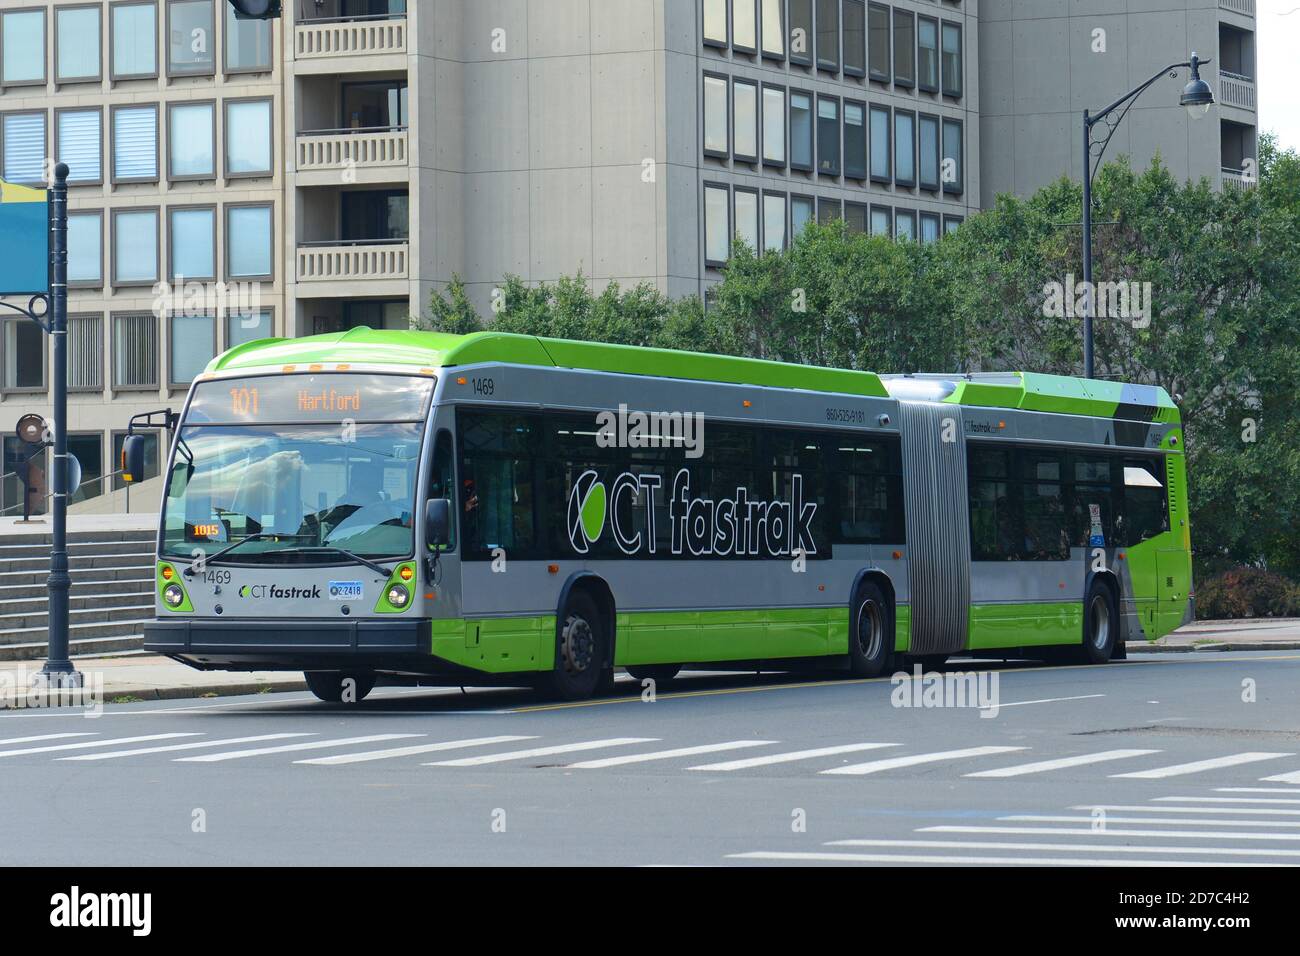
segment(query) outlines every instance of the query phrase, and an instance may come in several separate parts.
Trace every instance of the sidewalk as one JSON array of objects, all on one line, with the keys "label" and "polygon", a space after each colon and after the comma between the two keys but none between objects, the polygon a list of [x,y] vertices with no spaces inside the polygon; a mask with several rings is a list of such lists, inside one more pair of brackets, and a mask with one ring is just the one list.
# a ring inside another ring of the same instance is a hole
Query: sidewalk
[{"label": "sidewalk", "polygon": [[[296,672],[249,672],[198,671],[163,657],[135,655],[129,656],[78,659],[76,664],[89,685],[102,682],[102,698],[109,703],[229,696],[306,690],[303,674]],[[1128,653],[1270,650],[1300,650],[1300,619],[1251,619],[1234,621],[1203,621],[1186,627],[1154,643],[1128,643]],[[42,662],[0,662],[0,710],[12,707],[14,697],[24,696]]]}]

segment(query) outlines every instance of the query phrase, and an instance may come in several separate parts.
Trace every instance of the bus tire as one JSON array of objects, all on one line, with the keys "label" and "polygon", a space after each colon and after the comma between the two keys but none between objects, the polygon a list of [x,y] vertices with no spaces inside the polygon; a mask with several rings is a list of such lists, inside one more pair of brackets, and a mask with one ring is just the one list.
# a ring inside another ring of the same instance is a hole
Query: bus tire
[{"label": "bus tire", "polygon": [[639,683],[648,679],[654,681],[656,685],[666,684],[675,678],[681,669],[681,665],[671,664],[663,664],[659,665],[648,665],[630,666],[626,668],[627,673]]},{"label": "bus tire", "polygon": [[869,580],[860,585],[850,610],[849,648],[850,672],[855,677],[876,677],[886,670],[892,657],[893,643],[893,618],[892,609],[878,586]]},{"label": "bus tire", "polygon": [[606,661],[608,644],[607,636],[603,632],[601,615],[593,599],[584,591],[576,590],[569,598],[558,625],[553,669],[543,682],[541,690],[548,696],[564,700],[578,700],[591,697],[601,685],[602,678],[609,669]]},{"label": "bus tire", "polygon": [[1119,618],[1113,591],[1100,580],[1094,580],[1090,587],[1084,604],[1083,627],[1083,642],[1079,654],[1081,662],[1089,664],[1105,664],[1110,660],[1119,634]]},{"label": "bus tire", "polygon": [[376,680],[374,674],[331,672],[305,672],[304,676],[308,687],[315,696],[324,702],[343,703],[345,688],[344,682],[350,678],[354,683],[354,697],[348,702],[358,702],[365,698],[375,685]]}]

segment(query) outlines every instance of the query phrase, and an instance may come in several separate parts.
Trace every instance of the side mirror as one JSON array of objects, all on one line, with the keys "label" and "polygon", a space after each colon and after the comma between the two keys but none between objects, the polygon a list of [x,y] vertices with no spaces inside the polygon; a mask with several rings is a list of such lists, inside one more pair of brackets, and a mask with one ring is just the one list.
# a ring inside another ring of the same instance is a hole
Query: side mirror
[{"label": "side mirror", "polygon": [[426,542],[429,547],[440,549],[448,546],[450,541],[451,501],[446,498],[429,499],[426,505],[425,524]]},{"label": "side mirror", "polygon": [[145,462],[146,440],[144,435],[128,435],[124,439],[121,451],[121,460],[122,480],[126,483],[135,483],[144,480],[145,472]]}]

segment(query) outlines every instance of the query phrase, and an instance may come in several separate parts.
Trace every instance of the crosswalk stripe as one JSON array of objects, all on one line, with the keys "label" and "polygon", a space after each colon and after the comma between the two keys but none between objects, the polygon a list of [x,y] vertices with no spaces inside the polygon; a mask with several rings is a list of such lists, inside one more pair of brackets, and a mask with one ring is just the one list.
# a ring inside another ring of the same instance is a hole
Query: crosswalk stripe
[{"label": "crosswalk stripe", "polygon": [[66,732],[62,733],[46,734],[11,738],[0,740],[0,746],[33,742],[48,740],[78,737],[95,736],[97,732]]},{"label": "crosswalk stripe", "polygon": [[323,749],[332,747],[424,736],[423,734],[398,733],[394,734],[377,734],[354,737],[282,745],[253,749],[229,751],[179,758],[175,758],[175,762],[215,762],[262,755],[313,749]]},{"label": "crosswalk stripe", "polygon": [[1300,841],[1300,833],[1272,833],[1217,831],[1176,831],[1129,829],[1115,829],[1093,830],[1089,828],[1061,827],[966,826],[959,825],[938,825],[920,829],[916,832],[940,832],[944,833],[1064,835],[1102,837],[1141,837],[1145,838],[1261,840],[1282,841]]},{"label": "crosswalk stripe", "polygon": [[315,736],[309,733],[276,733],[219,740],[203,741],[115,751],[104,753],[85,754],[56,758],[62,761],[93,761],[164,752],[198,749],[202,748],[307,736]]},{"label": "crosswalk stripe", "polygon": [[731,771],[848,753],[899,746],[895,743],[876,743],[872,742],[830,746],[761,756],[689,767],[688,770],[701,771]]},{"label": "crosswalk stripe", "polygon": [[[1103,822],[1108,826],[1114,823],[1141,824],[1149,826],[1211,826],[1234,827],[1276,827],[1283,828],[1300,827],[1300,822],[1272,820],[1245,820],[1214,818],[1164,818],[1149,816],[1128,817],[1107,815]],[[1092,816],[1078,816],[1031,814],[1017,814],[998,817],[999,820],[1017,822],[1069,822],[1094,824],[1100,819]]]},{"label": "crosswalk stripe", "polygon": [[1117,805],[1078,805],[1069,808],[1073,810],[1095,810],[1128,812],[1177,813],[1204,813],[1229,814],[1272,815],[1300,816],[1300,809],[1221,807],[1214,808],[1197,806],[1186,807],[1180,806]]},{"label": "crosswalk stripe", "polygon": [[1030,857],[998,856],[862,853],[801,852],[759,852],[729,854],[728,858],[779,861],[890,863],[914,863],[970,865],[1089,866],[1103,867],[1116,866],[1151,867],[1200,867],[1211,866],[1248,867],[1271,866],[1275,864],[1238,861],[1193,861],[1181,860],[1103,859],[1068,857]]},{"label": "crosswalk stripe", "polygon": [[425,766],[476,766],[525,758],[548,756],[557,754],[650,742],[657,742],[658,738],[625,737],[586,741],[577,743],[536,748],[426,763]]},{"label": "crosswalk stripe", "polygon": [[991,778],[1001,778],[1031,774],[1078,766],[1159,753],[1163,751],[1144,749],[1119,749],[1023,764],[965,774],[966,777]]},{"label": "crosswalk stripe", "polygon": [[1029,749],[1021,746],[984,746],[889,758],[820,771],[821,774],[849,775],[862,775],[927,763],[1017,751]]},{"label": "crosswalk stripe", "polygon": [[569,764],[565,769],[594,769],[697,755],[701,754],[775,744],[780,742],[765,740],[741,740],[719,743],[677,748],[668,750],[603,758]]},{"label": "crosswalk stripe", "polygon": [[1115,778],[1146,779],[1157,779],[1201,772],[1248,763],[1294,756],[1292,753],[1266,752],[1245,752],[1221,757],[1139,771],[1110,775]]},{"label": "crosswalk stripe", "polygon": [[1252,848],[1110,845],[1083,842],[1077,843],[1059,843],[939,840],[887,840],[848,839],[827,842],[827,846],[906,847],[947,849],[1024,850],[1078,852],[1181,854],[1244,855],[1291,857],[1300,856],[1300,849]]},{"label": "crosswalk stripe", "polygon": [[1272,788],[1256,787],[1219,787],[1215,788],[1216,792],[1235,793],[1260,793],[1283,794],[1294,794],[1300,797],[1300,789],[1277,787]]},{"label": "crosswalk stripe", "polygon": [[1262,778],[1260,779],[1265,782],[1272,782],[1294,784],[1300,784],[1300,771],[1292,771]]},{"label": "crosswalk stripe", "polygon": [[297,764],[332,766],[422,754],[432,752],[486,745],[536,739],[536,736],[510,735],[504,735],[408,746],[372,751],[334,755],[293,761]]},{"label": "crosswalk stripe", "polygon": [[1295,805],[1300,804],[1300,799],[1246,797],[1217,797],[1195,796],[1166,796],[1155,798],[1155,802],[1216,803],[1234,803],[1280,805]]},{"label": "crosswalk stripe", "polygon": [[112,746],[120,744],[124,744],[185,737],[202,736],[198,733],[173,732],[93,741],[88,741],[4,751],[0,751],[0,757],[4,757],[84,748]]}]

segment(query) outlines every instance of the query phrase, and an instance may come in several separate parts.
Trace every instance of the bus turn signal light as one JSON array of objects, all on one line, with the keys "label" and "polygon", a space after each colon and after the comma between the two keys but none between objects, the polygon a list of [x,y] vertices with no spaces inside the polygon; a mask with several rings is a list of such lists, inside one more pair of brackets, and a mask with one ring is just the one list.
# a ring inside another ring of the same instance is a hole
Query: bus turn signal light
[{"label": "bus turn signal light", "polygon": [[462,376],[456,378],[456,383],[463,386],[467,384],[467,379]]},{"label": "bus turn signal light", "polygon": [[901,559],[902,555],[901,551],[896,550],[892,552],[892,557],[896,560]]},{"label": "bus turn signal light", "polygon": [[559,566],[556,564],[548,564],[547,569],[549,574],[556,574],[559,570]]},{"label": "bus turn signal light", "polygon": [[399,575],[403,581],[410,581],[414,576],[414,570],[408,565],[400,567]]}]

